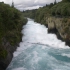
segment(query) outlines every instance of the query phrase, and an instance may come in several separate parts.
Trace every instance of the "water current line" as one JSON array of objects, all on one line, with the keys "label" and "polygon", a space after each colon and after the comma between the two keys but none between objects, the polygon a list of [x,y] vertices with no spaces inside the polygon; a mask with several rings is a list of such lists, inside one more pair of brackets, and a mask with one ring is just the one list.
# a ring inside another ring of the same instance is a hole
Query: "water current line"
[{"label": "water current line", "polygon": [[46,46],[51,46],[47,44],[37,43],[25,42],[29,44],[34,44]]}]

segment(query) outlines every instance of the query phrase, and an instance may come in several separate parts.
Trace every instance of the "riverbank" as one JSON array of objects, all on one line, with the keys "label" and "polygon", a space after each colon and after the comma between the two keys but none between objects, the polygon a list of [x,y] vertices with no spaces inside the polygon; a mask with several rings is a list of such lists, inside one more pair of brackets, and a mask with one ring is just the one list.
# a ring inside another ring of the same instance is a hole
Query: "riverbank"
[{"label": "riverbank", "polygon": [[22,26],[26,24],[27,23],[27,19],[25,19],[23,15],[20,11],[15,8],[8,5],[9,4],[4,4],[4,2],[0,2],[0,70],[5,70],[7,68],[13,57],[13,53],[16,49],[18,46],[20,41],[21,43],[22,39],[22,33],[21,35]]},{"label": "riverbank", "polygon": [[70,31],[69,27],[70,23],[70,18],[62,18],[54,17],[50,17],[46,19],[48,27],[48,32],[51,33],[55,33],[56,34],[58,39],[62,39],[61,40],[66,42],[66,45],[70,46]]}]

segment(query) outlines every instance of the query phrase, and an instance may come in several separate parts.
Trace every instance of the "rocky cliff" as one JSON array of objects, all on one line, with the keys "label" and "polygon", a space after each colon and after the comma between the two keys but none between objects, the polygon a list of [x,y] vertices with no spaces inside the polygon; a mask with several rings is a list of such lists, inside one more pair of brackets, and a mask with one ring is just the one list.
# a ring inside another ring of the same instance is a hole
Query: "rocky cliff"
[{"label": "rocky cliff", "polygon": [[0,70],[5,70],[7,68],[11,61],[13,57],[13,53],[16,49],[18,46],[19,45],[12,46],[4,37],[3,42],[2,46],[3,45],[2,49],[4,50],[0,51]]},{"label": "rocky cliff", "polygon": [[56,17],[49,17],[45,20],[48,22],[46,22],[48,26],[48,32],[56,33],[57,37],[60,39],[61,39],[66,42],[66,44],[70,46],[70,18],[69,17],[65,18],[67,17],[64,18]]},{"label": "rocky cliff", "polygon": [[[12,60],[14,51],[16,51],[17,47],[19,46],[19,42],[22,41],[22,37],[21,30],[19,33],[21,34],[17,35],[18,40],[14,37],[17,37],[14,35],[9,38],[13,41],[14,45],[12,45],[12,42],[8,41],[7,38],[3,37],[5,38],[2,38],[2,44],[0,46],[0,70],[6,70],[6,69]],[[17,40],[17,42],[15,41]],[[21,26],[21,28],[22,28],[22,27]],[[13,37],[13,38],[12,39],[12,37]],[[14,41],[14,39],[15,39],[15,40]]]}]

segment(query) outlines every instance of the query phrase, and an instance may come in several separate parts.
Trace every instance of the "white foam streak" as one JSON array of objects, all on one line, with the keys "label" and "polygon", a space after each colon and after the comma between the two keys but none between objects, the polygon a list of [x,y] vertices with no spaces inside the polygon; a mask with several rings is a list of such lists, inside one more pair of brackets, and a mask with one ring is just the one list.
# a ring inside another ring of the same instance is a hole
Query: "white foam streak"
[{"label": "white foam streak", "polygon": [[38,62],[38,60],[39,62],[41,58],[39,57],[37,52],[35,51],[33,52],[34,56],[32,60],[33,65],[35,62],[37,65]]},{"label": "white foam streak", "polygon": [[[21,52],[30,47],[31,47],[31,44],[28,45],[28,44],[22,42],[18,45],[21,46],[17,48],[16,52],[13,53],[14,57],[18,56],[20,53],[23,53]],[[27,48],[26,46],[27,44]]]},{"label": "white foam streak", "polygon": [[68,56],[66,57],[70,58],[70,54],[67,54],[63,53],[62,56]]},{"label": "white foam streak", "polygon": [[20,67],[21,68],[16,68],[12,70],[28,70],[26,68]]}]

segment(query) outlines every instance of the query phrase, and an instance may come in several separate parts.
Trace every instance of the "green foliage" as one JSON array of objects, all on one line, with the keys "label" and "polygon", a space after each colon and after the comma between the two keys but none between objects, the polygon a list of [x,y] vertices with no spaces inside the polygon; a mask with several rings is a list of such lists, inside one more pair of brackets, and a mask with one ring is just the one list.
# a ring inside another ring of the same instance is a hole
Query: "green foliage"
[{"label": "green foliage", "polygon": [[62,0],[62,2],[70,2],[70,0]]},{"label": "green foliage", "polygon": [[[23,15],[20,11],[14,8],[9,6],[10,5],[4,4],[3,2],[0,2],[0,48],[1,46],[4,46],[3,42],[4,43],[3,38],[6,39],[7,42],[9,42],[13,46],[14,46],[21,41],[21,37],[22,37],[21,31],[22,27],[28,21],[25,19]],[[6,56],[6,50],[2,50],[2,51],[0,51],[0,58],[2,56],[2,57],[5,57]],[[2,47],[4,49],[4,47]],[[1,49],[0,49],[1,50]]]},{"label": "green foliage", "polygon": [[33,9],[35,10],[29,10],[23,11],[23,13],[25,17],[34,18],[36,13],[37,9]]},{"label": "green foliage", "polygon": [[2,49],[4,50],[0,50],[0,58],[5,59],[6,58],[8,54],[6,50]]},{"label": "green foliage", "polygon": [[[36,21],[40,23],[44,23],[45,25],[45,20],[47,13],[46,12],[50,11],[48,10],[49,9],[45,7],[43,8],[39,8],[36,13],[35,17],[35,21]],[[46,11],[47,9],[48,11]]]},{"label": "green foliage", "polygon": [[51,8],[51,14],[54,16],[58,16],[56,15],[61,16],[70,16],[70,3],[67,2],[67,3],[62,2],[57,4]]}]

